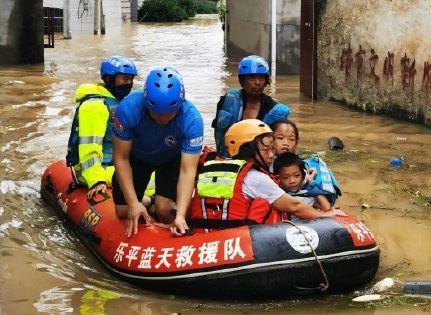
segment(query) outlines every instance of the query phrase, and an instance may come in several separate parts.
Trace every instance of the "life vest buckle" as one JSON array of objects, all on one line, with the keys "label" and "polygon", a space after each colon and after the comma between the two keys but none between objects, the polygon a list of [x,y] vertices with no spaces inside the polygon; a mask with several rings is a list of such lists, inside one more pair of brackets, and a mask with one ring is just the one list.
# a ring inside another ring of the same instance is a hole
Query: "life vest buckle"
[{"label": "life vest buckle", "polygon": [[204,206],[207,212],[213,216],[213,218],[217,218],[220,214],[222,210],[220,207],[220,205],[216,203],[209,203],[205,202]]},{"label": "life vest buckle", "polygon": [[213,209],[215,208],[212,208],[212,213],[214,217],[217,217],[220,212],[220,208],[218,204],[213,205],[217,208]]}]

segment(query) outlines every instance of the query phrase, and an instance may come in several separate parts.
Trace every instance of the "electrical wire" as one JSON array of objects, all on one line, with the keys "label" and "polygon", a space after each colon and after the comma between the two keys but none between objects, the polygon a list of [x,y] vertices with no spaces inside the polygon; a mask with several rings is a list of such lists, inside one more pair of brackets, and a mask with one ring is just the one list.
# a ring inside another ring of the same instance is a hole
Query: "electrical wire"
[{"label": "electrical wire", "polygon": [[79,4],[78,5],[78,9],[77,13],[78,15],[78,20],[79,18],[80,20],[86,11],[86,16],[88,16],[89,8],[89,1],[87,0],[80,0]]}]

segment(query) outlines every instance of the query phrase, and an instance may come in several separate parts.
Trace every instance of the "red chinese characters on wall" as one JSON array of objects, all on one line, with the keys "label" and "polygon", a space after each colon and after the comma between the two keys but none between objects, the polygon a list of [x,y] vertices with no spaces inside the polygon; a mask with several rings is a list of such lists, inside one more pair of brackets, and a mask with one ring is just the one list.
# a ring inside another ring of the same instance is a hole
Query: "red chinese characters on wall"
[{"label": "red chinese characters on wall", "polygon": [[393,77],[394,65],[394,54],[390,52],[388,52],[388,54],[385,59],[384,63],[383,72],[383,76],[386,81],[391,80],[391,84],[393,85],[394,81]]},{"label": "red chinese characters on wall", "polygon": [[344,70],[345,74],[346,82],[350,77],[351,67],[353,63],[352,52],[352,50],[349,42],[349,46],[347,48],[343,48],[341,57],[340,58],[340,69],[343,70]]},{"label": "red chinese characters on wall", "polygon": [[411,87],[411,89],[414,89],[414,78],[416,74],[415,63],[415,59],[410,65],[410,58],[408,58],[406,53],[405,53],[404,57],[401,58],[401,80],[403,88],[404,89],[407,87]]},{"label": "red chinese characters on wall", "polygon": [[[412,63],[406,52],[400,61],[401,81],[403,89],[409,88],[414,91],[415,77],[417,73],[414,58]],[[350,43],[349,43],[348,47],[343,48],[340,59],[340,68],[344,73],[346,82],[350,79],[351,69],[353,65],[352,50]],[[394,53],[388,51],[383,64],[383,79],[393,85],[394,85],[394,62],[395,58]],[[380,83],[380,77],[377,73],[377,65],[379,56],[372,47],[369,54],[371,55],[368,59],[370,71],[367,77],[376,85]],[[357,74],[356,78],[359,85],[363,78],[364,58],[366,52],[360,44],[358,50],[355,54],[356,70]],[[431,63],[427,61],[424,64],[423,75],[421,89],[424,93],[431,93]]]},{"label": "red chinese characters on wall", "polygon": [[431,92],[431,83],[430,76],[431,64],[427,61],[425,62],[424,63],[424,70],[422,82],[421,90],[427,94]]},{"label": "red chinese characters on wall", "polygon": [[374,84],[378,84],[380,80],[380,78],[376,73],[376,67],[378,60],[378,56],[375,52],[374,49],[371,49],[371,56],[369,59],[370,72],[368,76],[374,83]]},{"label": "red chinese characters on wall", "polygon": [[357,67],[357,82],[359,86],[359,82],[362,81],[363,69],[363,59],[364,61],[363,55],[367,54],[366,53],[365,50],[362,49],[361,45],[359,45],[359,49],[357,53],[355,55]]}]

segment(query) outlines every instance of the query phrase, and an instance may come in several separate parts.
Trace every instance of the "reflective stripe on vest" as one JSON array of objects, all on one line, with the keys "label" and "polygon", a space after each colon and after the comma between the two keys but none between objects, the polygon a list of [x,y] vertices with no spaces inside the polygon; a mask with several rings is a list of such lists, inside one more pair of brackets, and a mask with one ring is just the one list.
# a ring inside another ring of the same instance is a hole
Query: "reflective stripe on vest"
[{"label": "reflective stripe on vest", "polygon": [[81,167],[81,172],[82,172],[93,166],[95,163],[101,164],[101,162],[99,158],[98,157],[94,157],[82,163],[80,163]]},{"label": "reflective stripe on vest", "polygon": [[79,137],[79,144],[95,144],[102,145],[103,143],[103,137],[91,136],[83,136]]},{"label": "reflective stripe on vest", "polygon": [[218,161],[209,161],[204,165],[198,178],[197,189],[198,194],[202,197],[221,198],[232,198],[234,191],[235,182],[241,169],[248,162],[241,160],[227,160],[222,162]]},{"label": "reflective stripe on vest", "polygon": [[94,157],[86,161],[75,166],[74,168],[76,175],[77,178],[79,178],[83,176],[82,173],[86,170],[93,166],[93,165],[97,163],[101,164],[101,162],[99,158],[98,157]]},{"label": "reflective stripe on vest", "polygon": [[203,219],[208,219],[207,213],[210,209],[213,213],[213,217],[217,217],[217,213],[221,211],[221,220],[228,220],[228,216],[229,212],[228,209],[229,203],[229,199],[224,199],[222,202],[221,208],[218,204],[212,204],[210,208],[207,202],[206,198],[201,198],[201,202],[202,216]]}]

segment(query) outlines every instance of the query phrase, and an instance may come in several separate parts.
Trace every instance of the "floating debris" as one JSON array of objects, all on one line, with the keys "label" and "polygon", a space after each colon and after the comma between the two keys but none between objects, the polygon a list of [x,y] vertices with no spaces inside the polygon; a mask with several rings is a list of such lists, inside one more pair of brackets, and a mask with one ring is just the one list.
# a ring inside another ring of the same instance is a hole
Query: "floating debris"
[{"label": "floating debris", "polygon": [[389,278],[384,278],[384,279],[376,283],[373,287],[373,291],[376,292],[384,292],[391,288],[395,283],[393,279],[388,277]]},{"label": "floating debris", "polygon": [[332,150],[342,150],[344,147],[344,145],[341,139],[337,137],[330,137],[328,140],[328,145],[331,151]]},{"label": "floating debris", "polygon": [[403,159],[401,158],[393,158],[389,163],[390,166],[394,168],[398,168],[403,165]]},{"label": "floating debris", "polygon": [[348,207],[353,207],[365,209],[373,208],[376,209],[393,210],[397,209],[396,208],[383,206],[371,206],[366,203],[363,203],[363,204],[356,206],[357,205],[350,206]]},{"label": "floating debris", "polygon": [[22,85],[26,83],[23,81],[15,80],[12,80],[5,82],[4,85]]},{"label": "floating debris", "polygon": [[371,294],[369,295],[363,295],[352,299],[352,301],[357,302],[365,302],[381,300],[385,297],[379,294]]}]

